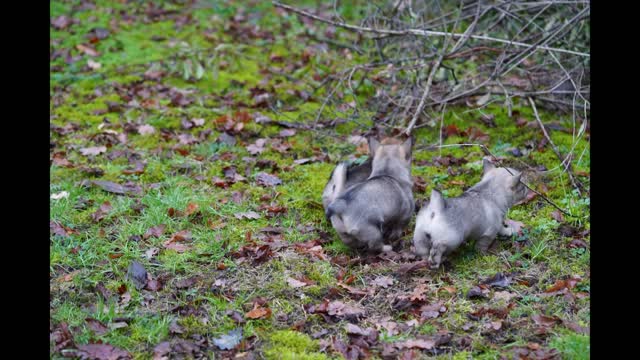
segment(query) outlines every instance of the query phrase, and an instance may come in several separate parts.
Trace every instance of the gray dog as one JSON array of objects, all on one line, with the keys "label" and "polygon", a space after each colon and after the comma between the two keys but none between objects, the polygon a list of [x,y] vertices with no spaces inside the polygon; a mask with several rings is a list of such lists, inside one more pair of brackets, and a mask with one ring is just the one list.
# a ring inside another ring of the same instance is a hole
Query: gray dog
[{"label": "gray dog", "polygon": [[345,244],[355,249],[362,250],[367,250],[373,253],[390,250],[391,246],[385,245],[385,240],[393,242],[399,239],[414,213],[414,207],[411,172],[412,142],[410,138],[403,142],[395,139],[389,138],[379,142],[374,138],[369,138],[369,148],[373,158],[371,174],[366,181],[352,186],[343,192],[345,181],[336,182],[336,191],[340,194],[328,207],[327,216]]},{"label": "gray dog", "polygon": [[476,248],[484,253],[493,243],[497,235],[511,236],[514,232],[512,228],[506,225],[504,221],[508,209],[525,198],[528,189],[520,181],[522,175],[519,171],[509,168],[498,168],[485,158],[483,164],[483,175],[481,181],[463,193],[461,196],[445,200],[437,190],[432,191],[429,203],[420,210],[417,216],[413,242],[417,254],[428,258],[431,268],[438,268],[444,255],[448,255],[466,240],[477,240]]},{"label": "gray dog", "polygon": [[[353,163],[349,164],[342,162],[337,165],[332,172],[330,178],[323,191],[322,198],[323,206],[326,214],[329,205],[345,190],[356,184],[364,182],[370,176],[372,167],[372,161],[370,157],[360,165]],[[339,184],[343,184],[341,189],[337,188]]]}]

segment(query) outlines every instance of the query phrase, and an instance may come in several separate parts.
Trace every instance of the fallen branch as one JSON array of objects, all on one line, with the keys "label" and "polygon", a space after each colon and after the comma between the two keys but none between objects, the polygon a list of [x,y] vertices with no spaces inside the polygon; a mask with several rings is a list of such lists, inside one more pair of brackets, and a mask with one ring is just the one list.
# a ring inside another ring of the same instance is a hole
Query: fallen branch
[{"label": "fallen branch", "polygon": [[[465,34],[417,29],[394,30],[384,29],[379,29],[368,27],[362,27],[341,22],[333,21],[276,1],[271,1],[274,6],[287,10],[312,19],[335,26],[361,33],[372,33],[384,35],[401,36],[408,35],[423,36],[427,37],[432,36],[450,36],[454,38],[462,38],[466,36]],[[530,44],[480,35],[470,35],[469,37],[476,40],[482,40],[505,44],[514,46],[531,48],[570,54],[589,58],[591,54],[569,50],[544,46],[537,46]]]},{"label": "fallen branch", "polygon": [[[532,98],[529,97],[528,99],[534,112],[535,117],[545,137],[551,146],[554,152],[562,163],[566,162],[565,161],[556,145],[555,145],[550,137],[547,132],[538,114],[537,109],[534,102]],[[572,173],[571,167],[571,163],[569,160],[564,167],[569,177],[572,184],[577,190],[579,195],[582,196],[581,190]]]},{"label": "fallen branch", "polygon": [[416,123],[419,116],[423,109],[430,90],[432,84],[433,78],[439,67],[443,59],[444,53],[442,53],[433,65],[429,75],[425,89],[421,99],[412,119],[407,128],[405,132],[406,135],[410,135],[412,130]]}]

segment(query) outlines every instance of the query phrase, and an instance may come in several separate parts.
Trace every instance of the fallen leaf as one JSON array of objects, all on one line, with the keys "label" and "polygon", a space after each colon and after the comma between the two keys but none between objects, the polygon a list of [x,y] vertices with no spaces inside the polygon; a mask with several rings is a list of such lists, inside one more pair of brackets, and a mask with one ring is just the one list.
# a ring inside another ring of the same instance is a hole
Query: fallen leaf
[{"label": "fallen leaf", "polygon": [[290,137],[295,135],[296,133],[297,132],[293,129],[284,129],[280,131],[279,136],[282,137]]},{"label": "fallen leaf", "polygon": [[256,175],[256,181],[258,185],[265,186],[265,187],[269,186],[273,186],[280,185],[282,182],[278,177],[273,175],[262,172],[261,172]]},{"label": "fallen leaf", "polygon": [[70,18],[65,15],[61,15],[55,18],[56,19],[51,20],[51,24],[55,29],[59,30],[63,30],[69,26],[72,22],[71,18]]},{"label": "fallen leaf", "polygon": [[96,223],[102,220],[112,209],[112,207],[109,201],[105,201],[99,208],[95,213],[91,214],[91,217]]},{"label": "fallen leaf", "polygon": [[179,253],[182,253],[187,251],[191,249],[191,247],[187,245],[179,243],[171,243],[167,244],[164,244],[164,247],[167,249],[173,250]]},{"label": "fallen leaf", "polygon": [[420,322],[416,319],[410,319],[412,320],[408,320],[405,324],[410,327],[415,327],[419,326]]},{"label": "fallen leaf", "polygon": [[149,260],[150,260],[156,255],[159,253],[159,249],[154,247],[145,251],[145,257]]},{"label": "fallen leaf", "polygon": [[222,132],[219,136],[217,140],[218,142],[223,143],[230,146],[234,146],[235,145],[237,141],[235,137],[225,132]]},{"label": "fallen leaf", "polygon": [[110,329],[98,320],[93,318],[86,318],[85,320],[89,329],[91,329],[95,334],[100,335],[101,335],[105,333]]},{"label": "fallen leaf", "polygon": [[108,181],[94,180],[90,182],[99,187],[105,191],[112,193],[123,195],[138,195],[142,194],[142,189],[136,185],[129,185],[125,186],[115,183]]},{"label": "fallen leaf", "polygon": [[74,342],[72,333],[68,330],[68,323],[63,322],[51,333],[50,338],[55,344],[54,349],[56,352],[67,348],[74,347]]},{"label": "fallen leaf", "polygon": [[144,125],[140,125],[137,130],[139,134],[144,136],[154,134],[156,130],[155,129],[153,126],[146,124],[142,124]]},{"label": "fallen leaf", "polygon": [[419,310],[421,313],[420,317],[424,320],[437,318],[440,314],[440,313],[444,313],[446,311],[446,307],[444,307],[442,302],[437,302],[435,303],[421,306]]},{"label": "fallen leaf", "polygon": [[365,330],[358,326],[350,323],[347,323],[345,327],[347,334],[354,335],[358,335],[367,336],[371,333],[371,329],[369,329]]},{"label": "fallen leaf", "polygon": [[444,291],[450,294],[455,294],[456,292],[456,288],[451,286],[447,287],[446,286],[441,288],[437,291]]},{"label": "fallen leaf", "polygon": [[80,358],[84,359],[101,360],[126,360],[131,359],[131,355],[127,351],[120,349],[108,344],[88,344],[84,345],[77,346],[78,351],[76,355]]},{"label": "fallen leaf", "polygon": [[265,149],[266,139],[259,139],[253,144],[251,144],[246,147],[247,151],[252,155],[256,155],[261,153],[265,151]]},{"label": "fallen leaf", "polygon": [[584,241],[579,239],[572,239],[568,245],[569,248],[588,248],[588,244]]},{"label": "fallen leaf", "polygon": [[394,279],[388,276],[377,276],[371,283],[372,285],[380,287],[386,288],[394,284]]},{"label": "fallen leaf", "polygon": [[145,240],[151,237],[159,237],[163,235],[165,230],[166,226],[165,224],[161,224],[156,226],[155,226],[148,229],[143,236]]},{"label": "fallen leaf", "polygon": [[111,297],[112,295],[110,291],[106,288],[102,282],[98,282],[95,287],[96,291],[101,295],[103,299],[108,301]]},{"label": "fallen leaf", "polygon": [[478,120],[486,126],[491,128],[495,128],[496,126],[495,119],[495,115],[493,114],[482,114]]},{"label": "fallen leaf", "polygon": [[563,325],[568,328],[576,332],[581,334],[590,335],[590,328],[581,326],[574,322],[567,321],[563,321]]},{"label": "fallen leaf", "polygon": [[128,327],[128,323],[124,322],[114,322],[109,324],[109,329],[114,330],[121,328]]},{"label": "fallen leaf", "polygon": [[98,62],[92,61],[94,60],[89,59],[87,62],[88,67],[93,70],[97,70],[101,68],[101,64]]},{"label": "fallen leaf", "polygon": [[170,354],[171,350],[171,346],[170,342],[166,341],[160,343],[154,347],[153,358],[153,360],[166,360],[169,358],[166,355]]},{"label": "fallen leaf", "polygon": [[436,344],[435,340],[430,340],[417,339],[415,340],[407,340],[402,342],[398,342],[394,344],[396,347],[400,349],[405,348],[417,348],[421,349],[428,350],[432,349]]},{"label": "fallen leaf", "polygon": [[546,294],[553,295],[564,292],[566,288],[568,290],[573,288],[579,281],[580,283],[580,279],[576,278],[570,278],[566,280],[557,280],[555,284],[545,291]]},{"label": "fallen leaf", "polygon": [[493,276],[482,281],[482,285],[483,284],[493,287],[505,288],[509,286],[511,282],[511,277],[507,276],[500,272],[498,272]]},{"label": "fallen leaf", "polygon": [[66,159],[63,154],[57,153],[55,154],[54,154],[52,159],[52,163],[57,166],[70,168],[74,167],[73,163]]},{"label": "fallen leaf", "polygon": [[501,329],[503,324],[501,320],[496,320],[498,321],[493,321],[487,324],[486,323],[486,327],[489,329],[492,329],[497,331]]},{"label": "fallen leaf", "polygon": [[102,40],[106,38],[107,38],[110,33],[109,29],[98,27],[97,28],[93,28],[88,35],[89,38],[94,38],[97,40]]},{"label": "fallen leaf", "polygon": [[507,302],[508,302],[513,298],[517,296],[516,294],[511,293],[507,291],[499,291],[494,293],[493,299],[498,300],[503,300]]},{"label": "fallen leaf", "polygon": [[356,317],[364,315],[364,310],[355,306],[350,305],[339,301],[334,301],[329,303],[327,307],[327,314],[341,317],[343,316],[346,317]]},{"label": "fallen leaf", "polygon": [[466,296],[470,299],[477,298],[488,298],[487,294],[485,294],[489,291],[485,290],[484,290],[477,286],[474,286],[468,291]]},{"label": "fallen leaf", "polygon": [[92,147],[84,148],[80,149],[80,153],[85,156],[94,156],[106,152],[107,149],[106,146],[100,146],[96,147]]},{"label": "fallen leaf", "polygon": [[425,268],[428,266],[428,262],[426,260],[422,260],[420,261],[412,262],[401,265],[398,269],[397,272],[404,275],[419,269]]},{"label": "fallen leaf", "polygon": [[95,57],[100,55],[93,47],[86,45],[82,44],[78,44],[77,46],[76,44],[76,48],[83,53],[84,53],[90,56]]},{"label": "fallen leaf", "polygon": [[251,219],[258,219],[261,217],[260,214],[259,214],[254,211],[247,211],[249,212],[237,213],[233,215],[238,219],[244,219],[242,218]]},{"label": "fallen leaf", "polygon": [[162,284],[159,280],[155,279],[149,279],[147,282],[146,287],[144,287],[148,290],[153,291],[158,291],[162,289]]},{"label": "fallen leaf", "polygon": [[228,333],[218,338],[213,338],[213,342],[219,349],[224,350],[230,350],[234,348],[239,344],[242,339],[242,331],[241,327],[236,329],[232,330]]},{"label": "fallen leaf", "polygon": [[476,105],[478,106],[482,106],[489,102],[491,94],[492,93],[488,93],[480,97],[476,100]]},{"label": "fallen leaf", "polygon": [[194,203],[189,203],[186,208],[184,212],[185,217],[186,216],[189,216],[198,211],[199,207],[199,205]]},{"label": "fallen leaf", "polygon": [[295,160],[294,159],[294,164],[299,165],[301,165],[309,163],[315,161],[317,161],[316,157],[312,157],[314,158],[303,158]]},{"label": "fallen leaf", "polygon": [[451,136],[457,136],[461,135],[461,132],[456,125],[451,124],[446,126],[442,129],[442,135],[446,138],[447,138]]},{"label": "fallen leaf", "polygon": [[410,296],[410,300],[413,302],[422,301],[426,300],[426,296],[427,286],[426,284],[419,284],[413,291],[411,295]]},{"label": "fallen leaf", "polygon": [[192,240],[191,235],[191,231],[187,230],[183,230],[173,234],[170,239],[165,242],[165,244],[167,244],[175,242],[181,242],[190,241]]},{"label": "fallen leaf", "polygon": [[347,290],[350,294],[354,295],[363,296],[372,295],[374,290],[370,288],[366,290],[362,290],[348,285],[342,282],[338,282],[338,286]]},{"label": "fallen leaf", "polygon": [[133,169],[126,169],[122,171],[123,174],[132,175],[132,174],[139,175],[144,173],[145,169],[145,165],[144,163],[140,161],[136,161]]},{"label": "fallen leaf", "polygon": [[556,210],[551,213],[551,217],[556,220],[556,221],[560,223],[564,222],[564,217],[562,213],[558,210]]},{"label": "fallen leaf", "polygon": [[551,317],[544,315],[540,314],[536,314],[532,316],[532,318],[536,324],[541,326],[548,327],[552,326],[560,322],[561,320],[557,317]]},{"label": "fallen leaf", "polygon": [[250,319],[254,319],[269,318],[271,315],[271,309],[269,308],[263,307],[255,303],[253,309],[245,314],[245,317]]},{"label": "fallen leaf", "polygon": [[132,281],[135,287],[139,290],[145,287],[147,280],[147,272],[143,265],[136,261],[132,261],[128,268],[127,277],[130,281]]},{"label": "fallen leaf", "polygon": [[290,277],[288,277],[287,280],[288,285],[294,288],[298,288],[302,287],[307,286],[307,283],[306,283]]},{"label": "fallen leaf", "polygon": [[75,233],[75,231],[60,224],[54,221],[50,221],[50,232],[51,232],[55,235],[61,236],[65,237],[73,233]]},{"label": "fallen leaf", "polygon": [[368,143],[367,142],[367,139],[363,136],[359,135],[352,135],[347,138],[348,143],[355,145],[364,144]]},{"label": "fallen leaf", "polygon": [[62,191],[58,193],[56,193],[51,195],[50,198],[54,200],[58,200],[64,198],[68,198],[69,194],[67,191]]},{"label": "fallen leaf", "polygon": [[181,289],[186,288],[190,288],[192,287],[198,282],[199,278],[198,276],[192,276],[192,277],[180,279],[181,280],[176,281],[175,286],[177,288]]}]

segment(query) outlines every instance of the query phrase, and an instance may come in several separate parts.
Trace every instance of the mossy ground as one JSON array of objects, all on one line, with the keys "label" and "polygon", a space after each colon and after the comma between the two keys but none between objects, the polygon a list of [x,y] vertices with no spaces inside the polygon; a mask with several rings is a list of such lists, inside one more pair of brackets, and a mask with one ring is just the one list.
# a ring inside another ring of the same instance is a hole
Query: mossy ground
[{"label": "mossy ground", "polygon": [[[324,216],[319,197],[336,160],[347,158],[357,150],[347,139],[369,129],[369,114],[360,114],[359,121],[316,130],[298,128],[293,136],[280,139],[292,147],[280,152],[274,144],[251,160],[246,146],[261,138],[278,138],[282,127],[249,121],[235,136],[235,146],[214,141],[224,132],[215,120],[225,115],[236,119],[240,111],[293,123],[312,124],[326,94],[319,80],[344,64],[344,49],[324,46],[304,36],[305,27],[296,16],[276,12],[268,2],[154,2],[154,6],[137,2],[95,1],[93,7],[79,1],[51,1],[51,19],[63,15],[75,20],[67,29],[51,29],[51,49],[67,51],[77,61],[51,56],[51,90],[52,158],[65,158],[71,165],[54,161],[50,169],[50,194],[69,193],[68,197],[50,200],[51,222],[65,227],[67,235],[50,235],[50,322],[53,329],[67,323],[77,345],[100,341],[128,350],[134,358],[151,359],[156,344],[174,339],[207,339],[209,346],[202,356],[218,351],[210,341],[240,326],[245,339],[255,339],[244,351],[256,351],[268,359],[322,359],[341,355],[310,336],[322,329],[328,330],[325,338],[347,339],[343,320],[333,324],[305,311],[305,305],[320,303],[324,298],[358,301],[367,314],[357,325],[375,328],[381,319],[406,324],[415,314],[389,306],[395,295],[413,291],[418,284],[425,284],[427,303],[442,301],[447,311],[398,335],[388,336],[381,330],[382,343],[445,331],[453,333],[453,340],[432,355],[453,359],[510,357],[514,348],[530,345],[556,349],[566,358],[588,358],[589,337],[567,329],[566,322],[590,327],[589,142],[562,131],[551,131],[551,137],[562,153],[575,153],[574,170],[586,188],[581,197],[573,189],[566,175],[556,169],[531,184],[578,217],[555,221],[554,208],[539,198],[510,210],[509,217],[525,224],[524,235],[501,242],[495,254],[481,255],[466,244],[445,268],[434,272],[423,269],[406,276],[397,274],[398,264],[386,261],[340,265],[336,257],[357,257],[342,245]],[[560,164],[550,147],[536,148],[543,138],[538,127],[518,126],[503,106],[492,104],[482,109],[448,108],[443,123],[465,130],[472,126],[487,134],[486,146],[515,167],[544,165],[549,170]],[[426,189],[415,194],[417,201],[424,200],[435,186],[449,196],[456,196],[480,179],[482,151],[478,148],[443,148],[440,155],[466,159],[465,164],[445,165],[434,161],[440,152],[422,150],[439,139],[437,125],[416,130],[413,175],[425,179]],[[323,239],[324,258],[284,248],[263,263],[240,262],[231,254],[261,236],[266,226],[282,228],[282,241],[293,244]],[[511,300],[495,299],[493,289],[488,300],[469,300],[464,295],[482,279],[500,272],[518,274],[506,291],[515,296]],[[160,291],[138,290],[125,278],[130,262],[141,261],[153,278],[164,284]],[[80,184],[85,179],[135,183],[142,188],[142,195],[122,196]],[[504,307],[513,303],[499,330],[486,330],[487,317],[472,322],[467,315],[483,307]],[[339,279],[353,278],[350,286],[366,290],[378,275],[396,279],[390,289],[375,288],[375,296],[355,297],[338,286]],[[247,314],[255,298],[265,298],[273,316],[236,323],[229,313]],[[193,239],[187,252],[165,249],[163,243],[177,231],[191,230]],[[89,42],[87,35],[95,28],[109,29],[109,34],[94,45],[100,56],[90,57],[75,47]],[[568,296],[545,296],[544,292],[560,279],[580,278]],[[163,90],[153,89],[158,85],[189,91],[191,103],[175,106]],[[247,179],[221,189],[211,178],[224,178],[224,168],[231,166]],[[271,108],[254,108],[252,89],[263,88],[272,95]],[[283,184],[273,187],[258,186],[255,176],[262,171],[276,174]],[[542,112],[542,120],[572,129],[571,118]],[[126,124],[150,124],[157,131],[149,135],[126,131]],[[198,79],[193,70],[185,81],[185,62],[208,64]],[[198,216],[170,216],[169,209],[184,211],[188,204],[198,204]],[[540,328],[531,318],[538,313],[563,320]],[[523,119],[535,120],[525,100],[513,107]],[[93,156],[81,155],[80,148],[107,145],[106,152]],[[163,224],[167,227],[161,237],[141,237],[149,228]],[[112,208],[98,223],[91,216],[107,200]],[[124,174],[137,159],[147,163],[142,174]],[[293,289],[286,279],[307,278],[314,284]],[[105,332],[96,332],[85,319],[94,318],[109,326]],[[205,118],[204,125],[183,129],[182,119]],[[357,15],[357,4],[338,9],[347,20]],[[260,206],[265,203],[286,208],[286,212],[271,214]],[[239,219],[234,215],[250,211],[260,212],[260,219]],[[492,115],[497,127],[488,127],[478,120],[482,114]],[[467,135],[451,135],[444,144],[468,142]],[[177,134],[193,134],[196,143],[181,144]],[[277,165],[260,169],[255,166],[257,159],[271,160]],[[148,70],[165,72],[161,79],[149,79]],[[364,105],[371,92],[365,88],[357,97]],[[314,157],[319,160],[300,165],[294,160]],[[100,69],[88,68],[88,59],[100,63]],[[195,276],[197,280],[187,287],[179,283]],[[520,149],[525,156],[514,158],[512,148]],[[588,246],[572,246],[576,236]],[[61,354],[52,341],[52,358]],[[303,101],[300,90],[314,95]],[[58,130],[71,124],[76,127],[67,132]],[[353,64],[366,61],[353,54]],[[405,238],[405,248],[409,247],[410,228]],[[149,88],[147,96],[134,88]],[[326,109],[325,114],[335,114],[340,109]],[[101,287],[114,296],[103,297]],[[578,229],[567,235],[566,226]],[[126,141],[114,140],[126,133]]]}]

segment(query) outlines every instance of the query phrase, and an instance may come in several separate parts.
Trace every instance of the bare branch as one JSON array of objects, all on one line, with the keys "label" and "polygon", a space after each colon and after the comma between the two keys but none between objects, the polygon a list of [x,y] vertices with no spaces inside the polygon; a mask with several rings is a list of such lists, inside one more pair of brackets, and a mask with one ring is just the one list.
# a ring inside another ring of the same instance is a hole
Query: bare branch
[{"label": "bare branch", "polygon": [[[358,26],[340,22],[333,21],[276,1],[272,1],[273,5],[309,18],[335,26],[361,33],[372,33],[391,36],[402,36],[406,35],[427,36],[450,36],[454,38],[463,38],[465,34],[436,31],[417,29],[393,30]],[[544,46],[537,46],[515,41],[496,38],[480,35],[471,35],[470,38],[477,40],[482,40],[500,43],[515,46],[540,49],[544,50],[570,54],[588,58],[591,54],[563,49]]]}]

